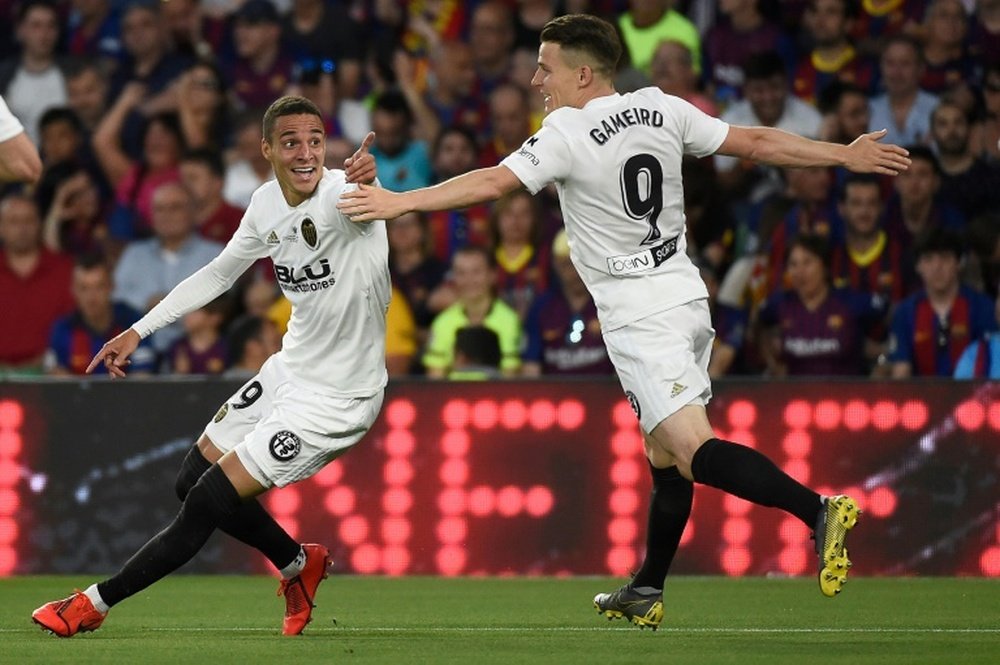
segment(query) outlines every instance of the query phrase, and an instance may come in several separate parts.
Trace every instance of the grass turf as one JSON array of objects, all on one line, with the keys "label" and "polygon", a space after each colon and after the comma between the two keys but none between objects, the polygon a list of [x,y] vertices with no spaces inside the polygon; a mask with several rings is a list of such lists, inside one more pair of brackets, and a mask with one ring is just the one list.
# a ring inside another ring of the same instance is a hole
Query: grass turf
[{"label": "grass turf", "polygon": [[788,664],[836,662],[842,664],[987,663],[1000,659],[1000,580],[932,578],[918,579],[853,578],[841,596],[832,600],[820,596],[814,580],[788,579],[676,577],[668,583],[665,621],[658,632],[643,631],[622,621],[609,622],[590,607],[593,594],[621,584],[605,578],[529,579],[331,577],[320,589],[313,622],[298,639],[279,635],[284,600],[274,596],[277,582],[267,577],[173,576],[117,607],[101,629],[66,640],[55,638],[29,622],[32,609],[91,581],[74,577],[23,577],[0,579],[0,662],[9,663],[305,663],[418,663],[480,665],[491,663],[691,663]]}]

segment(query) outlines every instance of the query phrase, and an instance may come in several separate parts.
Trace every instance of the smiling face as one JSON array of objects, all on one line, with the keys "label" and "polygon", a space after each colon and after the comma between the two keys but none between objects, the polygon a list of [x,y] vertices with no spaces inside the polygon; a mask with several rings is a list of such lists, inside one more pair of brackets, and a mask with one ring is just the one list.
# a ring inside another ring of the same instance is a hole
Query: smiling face
[{"label": "smiling face", "polygon": [[270,137],[265,137],[262,143],[262,152],[270,163],[286,200],[292,206],[296,206],[310,197],[314,192],[323,174],[322,167],[325,157],[326,142],[323,124],[320,118],[311,114],[295,114],[277,117]]},{"label": "smiling face", "polygon": [[572,52],[564,51],[561,45],[551,42],[542,42],[539,51],[536,71],[530,84],[539,90],[543,96],[545,113],[549,113],[564,106],[581,107],[577,102],[579,94],[578,76],[581,68],[574,65],[576,59]]}]

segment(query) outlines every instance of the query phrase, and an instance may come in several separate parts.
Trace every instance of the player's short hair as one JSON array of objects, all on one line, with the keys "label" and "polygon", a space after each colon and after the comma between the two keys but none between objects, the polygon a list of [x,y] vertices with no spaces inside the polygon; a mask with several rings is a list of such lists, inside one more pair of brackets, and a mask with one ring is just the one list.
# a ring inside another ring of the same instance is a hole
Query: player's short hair
[{"label": "player's short hair", "polygon": [[958,260],[962,259],[965,249],[963,239],[959,233],[951,229],[940,227],[934,227],[927,231],[918,238],[915,244],[915,255],[918,261],[928,254],[951,254]]},{"label": "player's short hair", "polygon": [[219,178],[225,177],[225,165],[222,156],[218,151],[206,148],[191,149],[184,153],[180,161],[200,164],[206,167]]},{"label": "player's short hair", "polygon": [[540,39],[542,43],[548,42],[560,45],[562,49],[577,51],[586,56],[593,70],[600,75],[608,79],[613,78],[622,52],[621,41],[613,25],[602,19],[591,15],[581,14],[570,14],[551,19],[542,29]]},{"label": "player's short hair", "polygon": [[264,140],[269,144],[278,118],[293,115],[314,115],[322,122],[323,116],[316,104],[304,97],[286,95],[273,102],[267,109],[264,114],[262,128]]},{"label": "player's short hair", "polygon": [[877,177],[871,174],[850,174],[845,180],[838,193],[838,198],[841,202],[846,201],[848,188],[853,185],[857,185],[874,186],[881,195],[881,183]]}]

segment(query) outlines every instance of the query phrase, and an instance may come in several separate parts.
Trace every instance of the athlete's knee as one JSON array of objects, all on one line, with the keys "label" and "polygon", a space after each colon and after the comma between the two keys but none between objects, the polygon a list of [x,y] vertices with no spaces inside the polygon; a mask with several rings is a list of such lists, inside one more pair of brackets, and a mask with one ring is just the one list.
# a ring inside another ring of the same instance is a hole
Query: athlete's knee
[{"label": "athlete's knee", "polygon": [[175,491],[178,498],[182,501],[186,498],[189,492],[203,474],[211,467],[211,463],[207,460],[200,450],[198,445],[194,445],[188,452],[183,461],[175,482]]},{"label": "athlete's knee", "polygon": [[189,516],[200,521],[208,521],[214,524],[218,524],[238,510],[242,502],[238,492],[219,465],[212,465],[198,480],[186,495],[181,510]]}]

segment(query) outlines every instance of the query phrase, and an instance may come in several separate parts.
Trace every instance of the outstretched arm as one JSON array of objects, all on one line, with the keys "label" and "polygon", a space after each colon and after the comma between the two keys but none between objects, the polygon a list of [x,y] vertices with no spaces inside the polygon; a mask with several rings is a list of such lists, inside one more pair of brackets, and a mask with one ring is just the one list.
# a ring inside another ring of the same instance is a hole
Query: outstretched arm
[{"label": "outstretched arm", "polygon": [[898,146],[878,142],[886,135],[886,130],[863,134],[850,144],[844,145],[812,140],[774,128],[730,126],[727,136],[716,153],[748,159],[772,166],[796,167],[842,166],[854,172],[895,175],[908,168],[910,161],[906,150]]},{"label": "outstretched arm", "polygon": [[508,167],[500,165],[493,167],[479,169],[457,176],[435,186],[398,193],[362,185],[357,190],[343,194],[337,208],[356,222],[365,222],[377,219],[392,219],[410,211],[427,211],[464,208],[494,200],[521,187],[522,183]]}]

